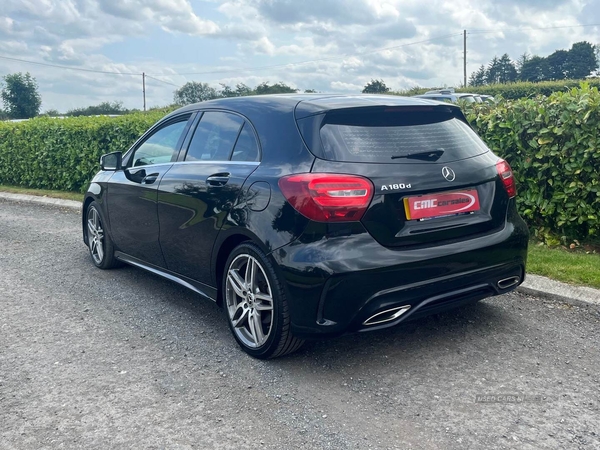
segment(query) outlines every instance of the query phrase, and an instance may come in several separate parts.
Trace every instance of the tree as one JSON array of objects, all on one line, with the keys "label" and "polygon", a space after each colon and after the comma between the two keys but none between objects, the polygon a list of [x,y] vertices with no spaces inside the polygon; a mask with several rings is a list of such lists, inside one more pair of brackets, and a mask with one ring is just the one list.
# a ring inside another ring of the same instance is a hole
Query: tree
[{"label": "tree", "polygon": [[236,93],[230,86],[223,83],[218,83],[221,85],[221,89],[219,93],[221,96],[226,98],[237,97]]},{"label": "tree", "polygon": [[237,84],[235,90],[229,86],[223,83],[220,83],[222,87],[221,91],[219,92],[220,96],[228,98],[231,97],[239,97],[244,96],[253,95],[253,90],[249,87],[243,83]]},{"label": "tree", "polygon": [[517,71],[514,62],[512,61],[506,52],[500,59],[498,68],[499,72],[499,83],[506,83],[513,82],[517,80]]},{"label": "tree", "polygon": [[495,55],[488,65],[486,72],[486,80],[487,84],[495,84],[499,82],[500,74],[499,59]]},{"label": "tree", "polygon": [[567,65],[568,51],[564,50],[558,50],[546,57],[547,63],[547,71],[544,80],[561,80],[567,78]]},{"label": "tree", "polygon": [[371,79],[371,81],[365,85],[365,86],[362,91],[362,93],[368,93],[373,94],[380,93],[384,94],[389,92],[391,90],[385,84],[383,80],[375,80]]},{"label": "tree", "polygon": [[304,93],[317,93],[317,91],[313,89],[306,89],[305,88]]},{"label": "tree", "polygon": [[39,114],[41,106],[41,97],[38,91],[38,86],[36,80],[30,74],[14,73],[3,77],[4,82],[2,87],[1,96],[6,114],[13,119],[25,119],[34,117]]},{"label": "tree", "polygon": [[477,86],[484,84],[506,83],[513,82],[517,80],[534,82],[585,78],[597,72],[600,61],[600,48],[586,41],[582,41],[572,45],[571,50],[557,50],[545,58],[536,55],[532,56],[526,53],[520,56],[516,64],[510,58],[508,54],[504,54],[501,58],[494,57],[490,62],[485,73],[485,80],[482,82],[483,66],[477,71],[471,74],[470,85]]},{"label": "tree", "polygon": [[270,85],[268,81],[260,84],[255,88],[255,93],[258,95],[274,94],[289,93],[297,93],[299,89],[295,89],[281,82]]},{"label": "tree", "polygon": [[519,80],[523,81],[538,82],[543,80],[548,72],[548,64],[546,58],[535,55],[531,57],[521,65],[519,73]]},{"label": "tree", "polygon": [[236,85],[236,91],[237,96],[245,96],[254,95],[254,90],[248,86],[243,83],[240,83]]},{"label": "tree", "polygon": [[97,105],[94,105],[82,108],[77,108],[69,110],[64,114],[67,116],[82,116],[105,115],[119,115],[126,114],[130,112],[128,109],[124,108],[122,102],[114,101],[116,102],[103,102]]},{"label": "tree", "polygon": [[49,109],[45,111],[41,114],[41,115],[49,117],[58,117],[63,115],[57,110],[55,109]]},{"label": "tree", "polygon": [[208,83],[196,82],[191,81],[186,83],[180,88],[174,92],[174,102],[179,105],[185,105],[209,100],[221,97],[220,96],[216,89],[212,88]]},{"label": "tree", "polygon": [[469,85],[472,86],[482,86],[486,84],[486,69],[484,65],[481,65],[477,71],[472,73],[469,80]]},{"label": "tree", "polygon": [[520,74],[522,70],[524,64],[526,64],[532,57],[526,52],[525,51],[517,60],[515,65],[518,73]]},{"label": "tree", "polygon": [[598,68],[598,61],[596,57],[595,48],[590,42],[583,41],[573,44],[567,55],[565,65],[565,70],[567,78],[572,79],[582,79],[587,77]]}]

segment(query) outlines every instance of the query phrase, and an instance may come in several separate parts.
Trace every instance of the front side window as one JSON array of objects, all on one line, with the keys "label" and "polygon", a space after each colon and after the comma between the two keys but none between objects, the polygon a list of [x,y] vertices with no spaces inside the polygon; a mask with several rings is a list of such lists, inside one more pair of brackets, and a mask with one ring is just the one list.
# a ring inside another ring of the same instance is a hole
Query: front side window
[{"label": "front side window", "polygon": [[177,150],[177,145],[187,124],[187,119],[173,123],[161,128],[154,133],[139,146],[135,151],[133,158],[133,162],[132,166],[141,166],[155,164],[167,163],[171,161],[174,154]]},{"label": "front side window", "polygon": [[236,115],[224,112],[209,111],[204,113],[195,131],[186,155],[185,161],[228,161],[233,149],[244,121],[243,119]]}]

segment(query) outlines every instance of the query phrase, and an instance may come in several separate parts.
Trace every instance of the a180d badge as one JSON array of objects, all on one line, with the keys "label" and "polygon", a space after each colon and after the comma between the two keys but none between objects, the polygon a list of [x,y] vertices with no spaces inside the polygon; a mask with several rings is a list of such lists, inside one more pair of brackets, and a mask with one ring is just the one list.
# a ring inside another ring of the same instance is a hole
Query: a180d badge
[{"label": "a180d badge", "polygon": [[412,187],[410,183],[409,184],[399,183],[400,184],[396,184],[382,185],[381,190],[382,191],[396,190],[411,189],[411,187]]}]

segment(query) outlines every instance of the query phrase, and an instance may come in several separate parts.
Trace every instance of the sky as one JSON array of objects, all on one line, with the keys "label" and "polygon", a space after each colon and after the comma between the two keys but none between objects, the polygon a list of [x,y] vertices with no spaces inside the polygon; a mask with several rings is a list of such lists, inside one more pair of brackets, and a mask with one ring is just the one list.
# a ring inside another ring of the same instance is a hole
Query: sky
[{"label": "sky", "polygon": [[[16,72],[30,72],[37,80],[42,98],[42,110],[55,109],[61,111],[111,101],[121,101],[126,108],[143,108],[142,72],[146,73],[146,97],[148,107],[171,104],[174,90],[189,81],[203,81],[218,89],[221,82],[233,87],[240,82],[253,87],[262,82],[283,82],[295,88],[337,93],[359,93],[371,79],[383,79],[387,86],[395,90],[419,86],[456,86],[463,80],[463,30],[467,29],[467,55],[468,75],[497,55],[507,53],[515,60],[524,53],[546,56],[557,49],[569,49],[574,42],[585,40],[594,44],[600,41],[600,0],[426,0],[39,0],[0,0],[0,76]],[[21,62],[14,59],[85,70],[73,70]]]}]

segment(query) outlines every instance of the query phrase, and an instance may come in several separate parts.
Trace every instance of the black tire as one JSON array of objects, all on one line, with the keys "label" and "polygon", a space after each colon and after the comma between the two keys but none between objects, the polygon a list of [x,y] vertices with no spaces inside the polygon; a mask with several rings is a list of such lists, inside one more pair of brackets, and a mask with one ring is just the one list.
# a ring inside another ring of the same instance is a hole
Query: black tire
[{"label": "black tire", "polygon": [[[87,234],[87,239],[88,247],[92,261],[97,268],[104,269],[110,269],[118,267],[123,264],[114,257],[114,246],[109,234],[106,231],[104,227],[105,222],[99,205],[94,201],[89,204],[86,213],[85,230]],[[97,227],[96,233],[92,229]],[[92,223],[96,220],[96,226]],[[100,240],[97,236],[101,236]]]},{"label": "black tire", "polygon": [[[266,359],[279,357],[296,351],[303,345],[304,341],[293,336],[290,329],[290,319],[287,299],[282,285],[271,262],[261,249],[255,243],[245,242],[236,247],[229,256],[224,269],[222,285],[223,310],[233,336],[244,351],[255,358]],[[252,283],[248,282],[240,283],[247,280],[247,271],[250,265],[254,266],[255,276]],[[229,276],[232,271],[241,276],[240,270],[244,268],[244,259],[246,259],[244,280],[235,281],[235,277]],[[268,329],[268,335],[263,336],[264,340],[256,339],[256,325],[263,332]],[[272,309],[268,309],[269,301],[265,301],[270,293]],[[240,289],[246,296],[237,295]],[[236,317],[241,318],[235,326]],[[250,323],[254,317],[254,326]]]}]

